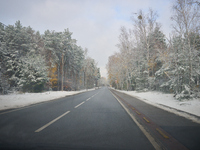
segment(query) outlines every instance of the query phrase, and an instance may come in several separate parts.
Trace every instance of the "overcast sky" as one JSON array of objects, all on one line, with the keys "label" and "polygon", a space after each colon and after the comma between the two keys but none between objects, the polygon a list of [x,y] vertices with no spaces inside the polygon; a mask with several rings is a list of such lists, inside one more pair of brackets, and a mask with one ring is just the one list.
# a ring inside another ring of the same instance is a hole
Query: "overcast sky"
[{"label": "overcast sky", "polygon": [[97,61],[101,71],[101,76],[107,77],[106,65],[108,60],[108,57],[118,51],[118,49],[116,46],[120,32],[119,30],[122,25],[128,28],[132,28],[132,24],[131,17],[132,13],[137,13],[139,9],[146,11],[150,8],[156,10],[159,16],[158,20],[162,25],[162,30],[165,34],[169,34],[171,31],[170,25],[171,25],[170,17],[171,15],[171,6],[172,0],[0,0],[0,22],[1,22],[7,25],[9,24],[13,25],[18,20],[20,20],[23,26],[31,26],[34,30],[39,31],[42,35],[46,29],[58,31],[63,31],[68,28],[73,33],[72,37],[77,40],[77,44],[83,48],[88,48],[89,52],[88,55]]}]

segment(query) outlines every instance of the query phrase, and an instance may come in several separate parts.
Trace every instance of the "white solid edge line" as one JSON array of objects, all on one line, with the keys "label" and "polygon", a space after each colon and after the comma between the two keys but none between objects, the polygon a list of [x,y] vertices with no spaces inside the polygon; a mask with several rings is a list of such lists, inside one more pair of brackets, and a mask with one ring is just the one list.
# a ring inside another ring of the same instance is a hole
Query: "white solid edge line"
[{"label": "white solid edge line", "polygon": [[40,128],[35,131],[36,132],[40,132],[41,131],[47,127],[55,122],[67,114],[71,112],[69,111],[66,112],[53,120]]},{"label": "white solid edge line", "polygon": [[132,119],[144,134],[148,139],[153,146],[156,150],[162,150],[162,148],[160,146],[155,140],[145,129],[136,119],[124,105],[110,90],[111,93],[115,98],[121,105]]},{"label": "white solid edge line", "polygon": [[83,102],[74,107],[75,108],[76,108],[85,103],[85,101],[83,101]]},{"label": "white solid edge line", "polygon": [[[151,102],[143,99],[137,96],[131,95],[127,94],[129,93],[124,93],[125,94],[129,95],[130,96],[140,100],[148,104],[156,107],[160,109],[162,109],[169,112],[174,114],[177,115],[178,115],[187,119],[191,120],[196,123],[200,124],[200,120],[198,116],[196,118],[196,115],[194,114],[191,115],[190,113],[182,110],[178,110],[175,108],[165,105]],[[123,91],[117,90],[118,92],[122,93],[124,92],[121,92]],[[183,112],[180,112],[181,111]]]}]

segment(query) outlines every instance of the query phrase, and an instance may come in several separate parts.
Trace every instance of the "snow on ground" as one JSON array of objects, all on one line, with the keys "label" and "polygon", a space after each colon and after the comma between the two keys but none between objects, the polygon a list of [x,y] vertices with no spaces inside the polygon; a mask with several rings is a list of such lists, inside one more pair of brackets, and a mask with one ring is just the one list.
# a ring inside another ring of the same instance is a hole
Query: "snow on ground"
[{"label": "snow on ground", "polygon": [[13,108],[17,108],[21,107],[26,106],[37,103],[42,102],[48,101],[63,97],[80,93],[87,91],[93,90],[95,89],[88,89],[90,90],[73,91],[52,91],[40,93],[32,93],[16,94],[4,95],[0,95],[0,110],[10,109]]},{"label": "snow on ground", "polygon": [[[150,91],[152,92],[144,92],[128,91],[124,91],[118,90],[116,91],[122,92],[137,98],[145,102],[155,106],[171,112],[181,116],[185,117],[194,121],[200,123],[200,121],[198,117],[192,116],[195,115],[200,117],[200,99],[182,100],[183,101],[176,100],[173,96],[173,94],[167,94],[160,92]],[[190,115],[188,114],[194,114],[192,115]],[[183,113],[186,112],[188,113]]]}]

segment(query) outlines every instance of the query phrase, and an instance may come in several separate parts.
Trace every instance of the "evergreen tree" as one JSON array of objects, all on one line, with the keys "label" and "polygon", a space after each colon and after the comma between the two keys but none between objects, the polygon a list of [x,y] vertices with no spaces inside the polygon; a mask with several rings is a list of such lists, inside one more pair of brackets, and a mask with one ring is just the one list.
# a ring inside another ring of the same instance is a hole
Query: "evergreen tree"
[{"label": "evergreen tree", "polygon": [[21,76],[19,83],[18,83],[19,85],[22,89],[25,92],[29,91],[30,92],[41,92],[44,88],[45,83],[48,81],[47,72],[47,67],[46,67],[44,58],[40,55],[38,55],[34,53],[28,53],[27,56],[23,57],[22,60],[23,66],[21,69],[20,74],[20,78]]},{"label": "evergreen tree", "polygon": [[[82,48],[76,44],[76,40],[72,38],[72,33],[67,29],[62,32],[51,31],[47,30],[45,31],[44,35],[40,35],[40,33],[35,31],[30,27],[23,27],[19,20],[13,25],[4,26],[1,22],[0,24],[0,71],[0,92],[4,94],[9,90],[15,89],[16,90],[21,90],[24,92],[38,92],[49,89],[58,90],[69,89],[76,90],[87,87],[88,88],[94,87],[95,82],[97,83],[100,78],[100,73],[97,67],[97,63],[91,58],[87,59]],[[89,69],[84,69],[84,62],[88,62],[88,67],[92,67]],[[84,80],[84,85],[82,81],[84,73],[84,71],[87,75],[87,80]]]}]

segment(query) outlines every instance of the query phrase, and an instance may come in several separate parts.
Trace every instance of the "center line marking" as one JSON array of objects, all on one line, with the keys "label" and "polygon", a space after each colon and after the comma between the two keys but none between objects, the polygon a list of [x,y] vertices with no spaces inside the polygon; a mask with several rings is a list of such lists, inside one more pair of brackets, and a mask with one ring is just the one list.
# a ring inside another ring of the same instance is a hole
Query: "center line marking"
[{"label": "center line marking", "polygon": [[86,101],[90,100],[92,98],[88,98]]},{"label": "center line marking", "polygon": [[99,92],[94,95],[88,98],[86,101],[88,101],[99,93]]},{"label": "center line marking", "polygon": [[169,139],[169,137],[162,132],[159,128],[156,128],[156,129],[164,138]]},{"label": "center line marking", "polygon": [[53,120],[40,128],[34,132],[39,132],[43,130],[44,129],[58,120],[67,114],[71,112],[69,111],[66,112]]},{"label": "center line marking", "polygon": [[83,102],[74,107],[75,108],[76,108],[85,103],[84,100]]},{"label": "center line marking", "polygon": [[150,123],[150,121],[145,117],[142,118],[148,123]]},{"label": "center line marking", "polygon": [[141,113],[137,111],[135,112],[139,115],[141,115]]}]

